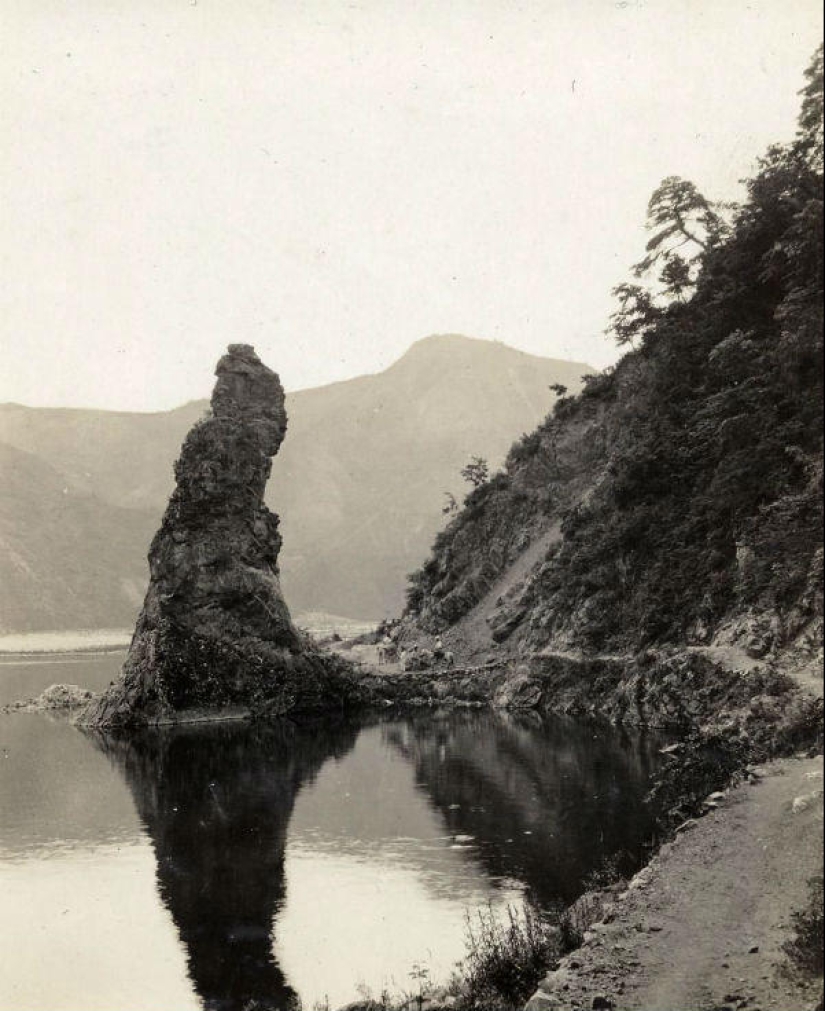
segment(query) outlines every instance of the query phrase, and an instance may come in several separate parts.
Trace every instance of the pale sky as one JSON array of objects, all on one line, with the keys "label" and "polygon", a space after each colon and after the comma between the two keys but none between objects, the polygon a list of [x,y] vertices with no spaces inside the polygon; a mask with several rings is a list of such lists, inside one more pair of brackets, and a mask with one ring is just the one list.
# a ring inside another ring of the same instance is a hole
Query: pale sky
[{"label": "pale sky", "polygon": [[822,36],[820,4],[811,0],[539,0],[355,0],[0,0],[0,193],[2,276],[0,402],[156,410],[209,394],[215,362],[228,342],[250,342],[292,390],[386,368],[420,337],[445,331],[496,339],[529,352],[605,366],[618,354],[603,332],[613,305],[609,292],[643,251],[646,200],[665,175],[689,177],[710,198],[731,198],[768,144],[793,136],[804,70]]}]

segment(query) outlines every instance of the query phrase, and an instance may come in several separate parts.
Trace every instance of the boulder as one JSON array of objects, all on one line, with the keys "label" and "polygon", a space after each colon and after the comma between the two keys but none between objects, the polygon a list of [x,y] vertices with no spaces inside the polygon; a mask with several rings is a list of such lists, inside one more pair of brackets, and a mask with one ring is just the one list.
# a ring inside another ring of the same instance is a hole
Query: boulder
[{"label": "boulder", "polygon": [[542,699],[543,691],[541,681],[522,671],[518,671],[505,679],[496,689],[493,700],[494,706],[498,708],[513,709],[534,709],[540,706]]},{"label": "boulder", "polygon": [[93,693],[89,690],[72,684],[54,684],[44,690],[38,697],[16,702],[5,706],[0,711],[4,712],[21,711],[40,711],[64,709],[72,709],[87,705],[93,697]]}]

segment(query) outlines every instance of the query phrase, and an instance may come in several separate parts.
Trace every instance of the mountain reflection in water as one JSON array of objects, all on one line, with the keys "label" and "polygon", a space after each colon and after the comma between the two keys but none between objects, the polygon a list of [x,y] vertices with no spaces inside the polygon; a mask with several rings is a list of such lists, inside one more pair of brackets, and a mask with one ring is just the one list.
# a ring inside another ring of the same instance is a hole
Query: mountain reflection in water
[{"label": "mountain reflection in water", "polygon": [[[94,735],[93,739],[124,777],[154,849],[159,893],[174,921],[186,953],[190,979],[204,1007],[213,1011],[293,1008],[301,998],[322,999],[326,987],[356,986],[358,980],[320,980],[295,977],[294,939],[278,944],[279,924],[293,932],[295,914],[286,909],[285,854],[288,837],[295,840],[297,859],[308,846],[373,866],[375,881],[382,881],[380,868],[400,864],[435,897],[449,895],[453,903],[485,902],[466,877],[485,880],[507,900],[521,892],[542,908],[573,899],[602,861],[622,851],[629,868],[638,860],[651,824],[643,805],[654,750],[651,744],[604,727],[476,711],[424,712],[403,717],[374,717],[358,723],[324,721],[298,727],[286,721],[271,725],[223,724],[149,731],[128,740]],[[322,898],[326,925],[358,944],[346,914],[367,897],[345,898],[346,883],[333,875]],[[309,921],[299,943],[308,949],[323,943]],[[300,788],[307,798],[291,831],[289,825]],[[331,961],[319,950],[307,956],[325,971]],[[366,927],[373,936],[388,928],[382,920]],[[328,758],[345,759],[320,773]]]},{"label": "mountain reflection in water", "polygon": [[477,856],[491,877],[521,880],[532,903],[543,908],[573,901],[584,889],[588,877],[614,859],[625,872],[637,865],[654,824],[644,802],[656,749],[651,739],[632,736],[600,724],[584,724],[562,719],[543,719],[533,713],[495,715],[472,712],[452,715],[444,721],[429,716],[386,727],[386,739],[414,765],[417,783],[423,788],[453,834],[473,839]]},{"label": "mountain reflection in water", "polygon": [[252,1001],[258,1009],[286,1009],[297,1005],[297,995],[287,983],[273,956],[272,926],[284,900],[284,856],[288,825],[297,792],[330,756],[339,757],[351,749],[358,732],[357,726],[330,722],[299,729],[287,721],[261,726],[229,724],[150,731],[125,741],[101,736],[94,738],[124,774],[155,849],[159,892],[174,920],[186,950],[190,977],[208,1011],[239,1011]]}]

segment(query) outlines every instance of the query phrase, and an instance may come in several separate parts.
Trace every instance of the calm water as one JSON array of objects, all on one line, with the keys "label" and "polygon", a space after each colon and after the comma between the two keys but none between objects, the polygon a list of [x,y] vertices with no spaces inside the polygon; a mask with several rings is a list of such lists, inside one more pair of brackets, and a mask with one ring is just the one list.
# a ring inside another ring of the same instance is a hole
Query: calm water
[{"label": "calm water", "polygon": [[[655,748],[652,743],[574,723],[461,712],[346,723],[257,727],[228,725],[148,733],[126,743],[83,734],[62,718],[34,713],[0,717],[0,1009],[70,1011],[206,1008],[239,1011],[250,998],[273,1010],[328,999],[333,1007],[356,998],[363,983],[373,990],[410,988],[413,964],[427,964],[434,979],[445,979],[464,951],[465,913],[489,904],[501,909],[529,898],[543,907],[577,896],[584,876],[618,850],[637,860],[649,827],[642,804]],[[35,694],[57,680],[98,687],[109,682],[122,657],[109,655],[76,665],[0,663],[0,685],[14,697]]]}]

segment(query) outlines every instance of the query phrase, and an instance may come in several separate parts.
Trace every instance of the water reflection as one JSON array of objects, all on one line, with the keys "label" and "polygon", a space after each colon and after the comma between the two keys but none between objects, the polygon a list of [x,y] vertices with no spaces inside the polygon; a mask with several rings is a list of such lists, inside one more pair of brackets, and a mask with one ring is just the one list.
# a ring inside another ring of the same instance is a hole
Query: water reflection
[{"label": "water reflection", "polygon": [[544,908],[576,899],[590,875],[615,857],[625,872],[638,865],[643,847],[654,826],[643,800],[659,742],[629,735],[603,725],[586,725],[563,719],[542,719],[534,714],[500,714],[470,711],[440,719],[427,715],[385,728],[387,740],[414,764],[417,781],[440,812],[451,834],[466,841],[493,879],[523,880],[532,903]]},{"label": "water reflection", "polygon": [[127,741],[98,736],[97,742],[123,772],[155,849],[159,890],[185,945],[190,976],[208,1011],[239,1011],[253,1001],[257,1009],[286,1009],[295,1006],[298,1000],[273,957],[272,927],[285,897],[283,866],[288,824],[298,790],[329,757],[345,755],[355,741],[358,729],[348,724],[327,723],[300,730],[288,723],[257,727],[226,725],[149,732]]},{"label": "water reflection", "polygon": [[[623,851],[630,867],[637,861],[650,826],[643,802],[655,750],[652,744],[602,727],[485,712],[427,713],[353,723],[325,722],[308,726],[227,724],[148,732],[132,739],[92,738],[125,778],[156,855],[158,890],[184,945],[191,981],[204,1007],[213,1011],[240,1011],[247,1007],[283,1011],[335,992],[334,1005],[354,998],[356,955],[366,946],[382,950],[375,936],[429,929],[434,947],[460,946],[464,908],[481,904],[497,890],[502,904],[524,892],[540,907],[573,900],[602,859]],[[389,953],[381,957],[402,977],[410,970],[409,950]],[[290,901],[286,903],[285,858],[288,837],[290,842]],[[304,789],[292,827],[293,807]]]}]

